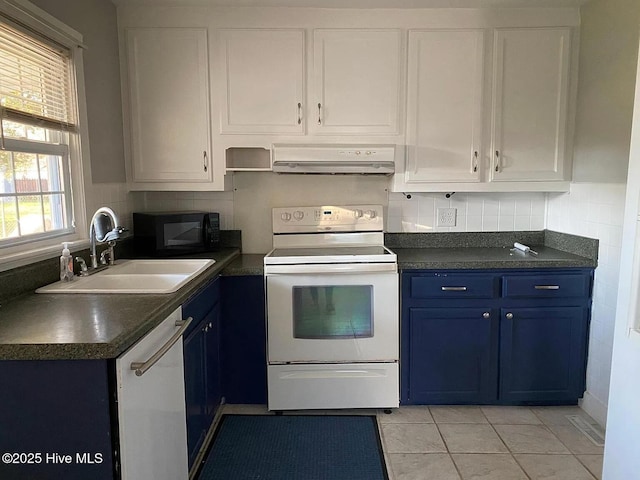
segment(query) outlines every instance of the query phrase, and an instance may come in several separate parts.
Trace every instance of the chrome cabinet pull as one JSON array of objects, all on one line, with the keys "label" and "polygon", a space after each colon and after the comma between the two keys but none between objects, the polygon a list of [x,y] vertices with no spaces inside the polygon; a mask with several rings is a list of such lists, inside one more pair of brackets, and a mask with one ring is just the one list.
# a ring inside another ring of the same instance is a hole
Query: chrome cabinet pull
[{"label": "chrome cabinet pull", "polygon": [[318,103],[318,125],[320,125],[322,124],[321,117],[321,103]]},{"label": "chrome cabinet pull", "polygon": [[474,151],[473,168],[473,172],[477,172],[478,168],[478,151]]},{"label": "chrome cabinet pull", "polygon": [[496,158],[495,167],[495,172],[499,172],[500,162],[500,154],[498,150],[496,150],[495,153]]},{"label": "chrome cabinet pull", "polygon": [[484,319],[489,319],[490,317],[490,313],[488,312],[484,312],[482,316],[483,316]]},{"label": "chrome cabinet pull", "polygon": [[298,111],[298,117],[297,121],[298,125],[300,125],[302,120],[302,105],[299,101],[297,105]]},{"label": "chrome cabinet pull", "polygon": [[141,376],[145,373],[159,360],[164,356],[167,352],[181,337],[192,321],[193,317],[189,317],[185,320],[177,320],[175,324],[179,329],[162,347],[147,360],[144,362],[132,362],[130,365],[130,369],[135,371],[135,376]]},{"label": "chrome cabinet pull", "polygon": [[441,289],[443,291],[466,291],[468,287],[464,286],[442,286]]},{"label": "chrome cabinet pull", "polygon": [[536,285],[533,287],[537,290],[559,290],[561,286],[557,285]]},{"label": "chrome cabinet pull", "polygon": [[203,151],[203,162],[204,172],[207,172],[208,170],[208,163],[207,152],[205,151]]},{"label": "chrome cabinet pull", "polygon": [[510,320],[513,319],[513,315],[512,313],[508,313],[504,316],[506,316],[506,318]]}]

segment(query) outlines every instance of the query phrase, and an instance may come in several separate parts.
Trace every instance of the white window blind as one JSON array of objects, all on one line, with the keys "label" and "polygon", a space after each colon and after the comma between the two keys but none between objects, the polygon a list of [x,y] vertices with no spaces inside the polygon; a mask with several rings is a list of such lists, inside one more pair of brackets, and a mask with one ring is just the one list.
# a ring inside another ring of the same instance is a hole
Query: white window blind
[{"label": "white window blind", "polygon": [[70,52],[63,47],[57,47],[44,41],[40,41],[32,35],[28,35],[6,23],[0,17],[0,104],[1,108],[0,115],[5,119],[55,130],[74,131],[77,123],[74,96],[74,83],[71,69]]},{"label": "white window blind", "polygon": [[73,198],[71,162],[69,145],[71,137],[77,133],[77,120],[75,71],[71,50],[26,27],[0,16],[0,248],[13,248],[73,234]]}]

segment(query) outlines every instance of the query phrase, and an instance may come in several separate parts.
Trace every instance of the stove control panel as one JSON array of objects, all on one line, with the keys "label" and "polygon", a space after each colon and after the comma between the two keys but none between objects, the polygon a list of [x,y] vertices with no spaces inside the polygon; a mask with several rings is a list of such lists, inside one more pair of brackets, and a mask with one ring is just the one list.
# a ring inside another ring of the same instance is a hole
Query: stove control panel
[{"label": "stove control panel", "polygon": [[354,205],[352,206],[323,206],[301,207],[288,207],[274,208],[272,217],[273,221],[273,233],[311,233],[344,232],[383,231],[383,207],[379,205]]}]

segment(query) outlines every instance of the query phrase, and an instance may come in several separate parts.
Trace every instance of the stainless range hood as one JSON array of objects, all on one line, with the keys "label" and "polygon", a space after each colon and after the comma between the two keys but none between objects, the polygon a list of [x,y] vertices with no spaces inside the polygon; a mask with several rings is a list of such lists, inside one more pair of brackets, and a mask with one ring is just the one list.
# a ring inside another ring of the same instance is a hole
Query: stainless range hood
[{"label": "stainless range hood", "polygon": [[395,145],[294,145],[273,145],[272,170],[277,173],[336,174],[376,174],[389,175],[394,173],[395,161]]}]

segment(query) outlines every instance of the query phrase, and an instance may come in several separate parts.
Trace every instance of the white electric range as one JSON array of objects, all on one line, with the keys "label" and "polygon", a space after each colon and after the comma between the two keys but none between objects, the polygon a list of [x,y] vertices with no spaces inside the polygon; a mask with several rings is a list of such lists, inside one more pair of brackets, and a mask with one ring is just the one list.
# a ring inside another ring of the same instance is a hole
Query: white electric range
[{"label": "white electric range", "polygon": [[397,259],[395,254],[383,245],[383,208],[377,205],[273,208],[273,250],[264,257],[265,286],[267,306],[268,406],[270,410],[353,408],[397,408],[399,401],[399,304]]}]

